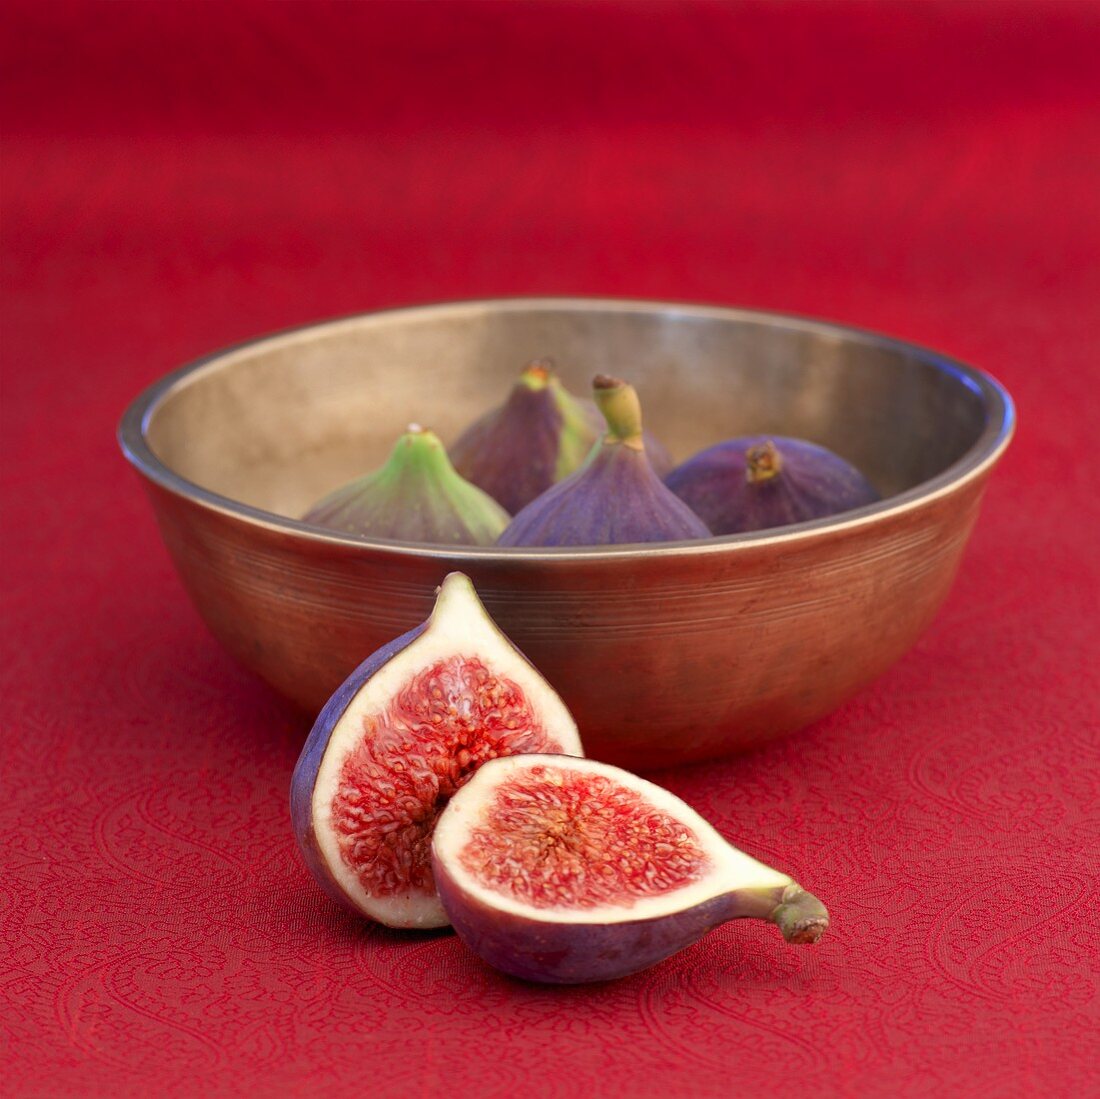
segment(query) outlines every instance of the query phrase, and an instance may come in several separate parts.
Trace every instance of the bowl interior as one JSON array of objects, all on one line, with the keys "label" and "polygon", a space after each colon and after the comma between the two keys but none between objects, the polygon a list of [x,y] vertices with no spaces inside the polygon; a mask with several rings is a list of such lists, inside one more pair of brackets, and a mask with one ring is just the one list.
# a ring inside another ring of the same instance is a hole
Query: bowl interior
[{"label": "bowl interior", "polygon": [[378,465],[408,422],[432,427],[449,443],[477,416],[500,401],[527,360],[550,356],[572,392],[585,395],[596,372],[616,374],[637,384],[649,426],[681,460],[707,445],[738,434],[772,433],[800,436],[829,447],[862,469],[884,496],[892,496],[939,476],[991,431],[990,400],[997,392],[982,376],[923,350],[822,323],[730,310],[629,303],[518,300],[423,307],[355,317],[265,338],[214,357],[167,382],[145,416],[146,441],[157,458],[176,474],[223,497],[293,519],[330,489]]}]

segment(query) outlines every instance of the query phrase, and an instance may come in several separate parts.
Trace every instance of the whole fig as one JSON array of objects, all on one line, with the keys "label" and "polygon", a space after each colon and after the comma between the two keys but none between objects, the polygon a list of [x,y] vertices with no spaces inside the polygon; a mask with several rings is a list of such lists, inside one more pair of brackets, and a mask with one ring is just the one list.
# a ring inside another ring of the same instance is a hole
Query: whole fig
[{"label": "whole fig", "polygon": [[488,763],[452,798],[438,820],[432,844],[433,872],[443,907],[460,937],[488,963],[517,977],[551,984],[606,980],[634,973],[693,943],[714,927],[737,918],[756,918],[776,924],[787,943],[814,944],[828,927],[828,913],[820,901],[790,878],[731,846],[714,828],[672,793],[617,768],[583,759],[523,753]]},{"label": "whole fig", "polygon": [[293,773],[290,803],[294,832],[307,865],[323,888],[337,901],[375,920],[394,927],[443,927],[448,922],[435,890],[430,861],[430,839],[440,810],[486,760],[519,752],[582,753],[576,725],[561,699],[491,620],[467,576],[456,572],[445,577],[428,620],[371,655],[337,690],[318,716]]},{"label": "whole fig", "polygon": [[768,529],[832,515],[878,501],[880,495],[861,472],[827,448],[796,438],[776,436],[754,436],[731,439],[707,448],[677,467],[664,481],[670,489],[706,522],[715,535]]},{"label": "whole fig", "polygon": [[459,473],[492,497],[512,515],[556,482],[572,473],[582,464],[599,435],[583,405],[570,395],[557,377],[549,360],[534,360],[523,370],[503,404],[483,416],[463,432],[450,448],[451,460]]},{"label": "whole fig", "polygon": [[578,546],[684,540],[710,537],[705,523],[666,487],[650,465],[643,440],[640,403],[634,388],[622,381],[599,374],[593,381],[594,398],[606,421],[607,431],[601,444],[595,447],[585,465],[570,477],[553,486],[518,513],[497,541],[500,546]]},{"label": "whole fig", "polygon": [[432,432],[413,424],[397,441],[386,463],[379,469],[340,488],[311,507],[303,517],[304,521],[355,534],[414,542],[457,545],[491,545],[507,525],[509,514],[483,491],[463,479],[454,469],[439,438]]}]

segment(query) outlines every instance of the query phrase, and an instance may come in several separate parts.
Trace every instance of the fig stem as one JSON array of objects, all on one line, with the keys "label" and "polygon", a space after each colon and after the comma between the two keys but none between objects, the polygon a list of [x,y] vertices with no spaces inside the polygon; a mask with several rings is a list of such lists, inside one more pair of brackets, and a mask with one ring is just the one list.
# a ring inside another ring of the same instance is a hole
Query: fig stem
[{"label": "fig stem", "polygon": [[828,926],[829,920],[828,912],[820,900],[796,883],[792,883],[784,889],[780,901],[767,918],[778,927],[786,941],[793,944],[812,944],[818,941]]},{"label": "fig stem", "polygon": [[521,373],[519,379],[520,384],[533,391],[538,391],[548,387],[554,376],[554,365],[552,360],[547,357],[530,361]]},{"label": "fig stem", "polygon": [[407,469],[414,468],[444,475],[453,475],[453,468],[441,442],[434,432],[417,424],[408,424],[408,430],[398,438],[385,463],[378,473],[379,480],[385,484],[401,478]]},{"label": "fig stem", "polygon": [[604,441],[611,444],[620,443],[637,450],[644,450],[642,431],[642,415],[640,401],[634,388],[624,381],[604,375],[597,375],[593,381],[593,393],[594,399],[607,424],[608,431]]},{"label": "fig stem", "polygon": [[761,445],[750,447],[746,452],[746,469],[745,474],[747,482],[751,484],[758,484],[766,482],[774,478],[783,470],[783,458],[772,440],[768,440]]}]

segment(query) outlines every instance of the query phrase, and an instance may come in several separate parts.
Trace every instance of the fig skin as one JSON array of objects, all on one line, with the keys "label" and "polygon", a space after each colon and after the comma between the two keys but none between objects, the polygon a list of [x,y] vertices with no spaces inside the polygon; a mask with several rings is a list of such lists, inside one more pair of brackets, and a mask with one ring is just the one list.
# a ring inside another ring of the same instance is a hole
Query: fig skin
[{"label": "fig skin", "polygon": [[646,455],[656,475],[663,480],[674,467],[675,463],[670,453],[663,443],[650,432],[645,430],[643,436]]},{"label": "fig skin", "polygon": [[[355,747],[342,725],[345,715],[376,676],[399,671],[404,673],[395,683],[406,683],[417,667],[423,667],[425,645],[435,645],[426,657],[430,663],[438,660],[440,651],[459,651],[488,656],[489,666],[519,682],[520,689],[542,719],[548,750],[580,755],[584,752],[575,724],[565,705],[520,651],[507,638],[484,609],[469,578],[460,572],[448,573],[437,592],[436,604],[427,620],[380,648],[355,669],[322,708],[306,741],[292,775],[289,804],[293,832],[307,867],[326,894],[346,909],[392,927],[433,928],[447,926],[448,920],[437,895],[407,891],[403,894],[353,895],[335,872],[319,836],[315,817],[318,780],[334,738],[342,738],[336,749]],[[375,717],[378,704],[388,696],[382,694],[366,712],[367,717]],[[392,783],[393,774],[383,774],[378,781]],[[396,662],[409,659],[408,668],[401,668]],[[521,737],[525,730],[518,730],[507,737]],[[468,756],[476,748],[467,742]],[[330,811],[329,801],[322,811]]]},{"label": "fig skin", "polygon": [[750,436],[727,440],[706,449],[686,461],[665,478],[666,485],[708,524],[715,536],[769,529],[825,517],[877,502],[882,498],[861,472],[827,448],[796,438],[777,436]]},{"label": "fig skin", "polygon": [[505,402],[471,424],[449,448],[454,467],[463,477],[487,493],[512,515],[549,488],[581,466],[599,437],[599,428],[593,425],[587,409],[562,386],[549,359],[539,359],[528,364],[510,390]]},{"label": "fig skin", "polygon": [[320,849],[314,827],[312,804],[315,785],[331,732],[363,685],[425,632],[429,624],[427,620],[376,651],[358,666],[330,698],[320,712],[307,739],[293,773],[290,790],[290,812],[295,837],[306,865],[326,894],[344,908],[358,914],[363,914],[335,879]]},{"label": "fig skin", "polygon": [[438,891],[453,927],[463,941],[489,965],[518,979],[545,984],[579,984],[613,980],[645,970],[698,941],[708,932],[735,917],[726,898],[715,898],[682,912],[661,918],[611,924],[557,924],[529,919],[495,910],[462,892],[448,872],[438,864],[433,867]]},{"label": "fig skin", "polygon": [[[690,808],[665,791],[619,769],[591,761],[532,754],[514,756],[486,764],[468,787],[457,795],[440,817],[433,846],[433,871],[439,896],[456,932],[471,949],[492,966],[520,979],[542,983],[571,984],[617,979],[645,969],[699,940],[709,931],[731,920],[749,918],[774,922],[788,943],[802,945],[817,943],[830,922],[824,905],[790,878],[736,850]],[[650,802],[661,810],[675,802],[680,808],[672,815],[702,838],[704,851],[717,856],[711,870],[702,879],[704,888],[691,887],[699,900],[677,909],[677,889],[667,891],[667,909],[639,919],[600,918],[597,911],[587,916],[582,908],[537,908],[505,898],[494,904],[492,889],[476,894],[460,871],[462,844],[478,823],[477,809],[497,782],[506,791],[508,774],[542,763],[588,773],[622,777],[631,789],[657,791],[664,800]],[[734,862],[723,862],[723,848]]]},{"label": "fig skin", "polygon": [[509,522],[509,514],[487,494],[461,477],[454,469],[440,440],[434,433],[413,423],[395,444],[384,466],[339,488],[312,506],[303,517],[303,521],[358,535],[441,545],[492,545]]},{"label": "fig skin", "polygon": [[593,382],[595,396],[607,423],[607,433],[581,469],[545,492],[516,515],[497,541],[499,546],[587,546],[701,539],[711,536],[706,524],[664,485],[647,458],[642,430],[640,405],[634,389],[622,381],[600,375]]}]

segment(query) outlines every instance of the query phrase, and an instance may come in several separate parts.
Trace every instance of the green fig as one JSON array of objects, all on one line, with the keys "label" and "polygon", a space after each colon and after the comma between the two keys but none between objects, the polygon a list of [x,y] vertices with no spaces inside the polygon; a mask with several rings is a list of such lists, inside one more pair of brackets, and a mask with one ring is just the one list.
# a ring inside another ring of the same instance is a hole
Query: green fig
[{"label": "green fig", "polygon": [[303,521],[350,533],[404,541],[454,545],[492,545],[509,522],[509,514],[488,495],[456,473],[438,436],[413,423],[397,441],[384,466],[341,487],[312,506],[303,517]]}]

